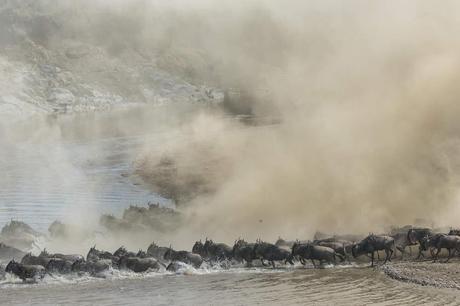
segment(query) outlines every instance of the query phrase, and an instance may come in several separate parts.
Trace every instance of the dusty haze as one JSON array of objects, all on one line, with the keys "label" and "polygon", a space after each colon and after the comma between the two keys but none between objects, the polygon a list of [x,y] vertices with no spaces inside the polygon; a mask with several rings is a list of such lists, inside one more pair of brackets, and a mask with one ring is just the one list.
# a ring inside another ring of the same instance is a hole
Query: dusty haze
[{"label": "dusty haze", "polygon": [[42,1],[43,8],[51,7],[66,18],[56,33],[37,34],[44,44],[58,49],[61,39],[77,40],[104,48],[121,61],[132,49],[142,55],[154,51],[155,57],[145,56],[160,67],[196,84],[206,84],[219,88],[238,88],[252,93],[251,108],[255,117],[273,117],[282,123],[271,125],[249,126],[215,112],[205,111],[183,118],[173,125],[136,118],[125,118],[119,133],[129,133],[129,122],[147,129],[163,124],[174,134],[183,136],[159,149],[148,145],[133,158],[142,164],[145,177],[166,156],[174,159],[180,172],[198,178],[198,191],[179,207],[188,217],[188,222],[168,240],[187,245],[198,238],[207,236],[231,242],[237,237],[274,239],[280,236],[296,238],[309,237],[315,230],[357,232],[381,231],[385,226],[412,223],[417,218],[427,219],[437,225],[457,225],[460,160],[458,84],[460,73],[459,4],[451,0],[438,5],[431,1],[412,1],[401,3],[370,3],[366,1],[242,1],[143,1],[104,1],[100,0],[56,5],[57,1]]}]

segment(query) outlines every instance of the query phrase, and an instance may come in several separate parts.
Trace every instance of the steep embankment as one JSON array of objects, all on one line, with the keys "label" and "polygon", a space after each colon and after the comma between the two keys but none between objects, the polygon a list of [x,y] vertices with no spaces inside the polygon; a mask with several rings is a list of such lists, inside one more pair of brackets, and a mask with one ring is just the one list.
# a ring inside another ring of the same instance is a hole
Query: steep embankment
[{"label": "steep embankment", "polygon": [[[83,2],[75,4],[64,4],[59,1],[39,0],[8,0],[0,2],[0,115],[45,113],[78,112],[109,109],[113,107],[140,103],[157,104],[176,102],[195,103],[217,103],[223,101],[223,93],[207,86],[201,82],[170,71],[163,63],[167,60],[181,61],[180,57],[172,58],[170,54],[161,51],[153,44],[147,46],[143,40],[134,40],[135,35],[144,32],[142,21],[135,20],[136,15],[111,7],[86,6]],[[190,55],[195,53],[189,49]]]}]

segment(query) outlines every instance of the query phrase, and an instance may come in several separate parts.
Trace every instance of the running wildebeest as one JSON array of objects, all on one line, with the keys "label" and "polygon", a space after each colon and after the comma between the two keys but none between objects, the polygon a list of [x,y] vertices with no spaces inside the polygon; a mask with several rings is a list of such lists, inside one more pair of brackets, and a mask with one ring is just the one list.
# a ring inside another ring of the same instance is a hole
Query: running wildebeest
[{"label": "running wildebeest", "polygon": [[152,258],[145,258],[131,257],[127,255],[121,257],[118,263],[118,267],[121,269],[127,269],[132,270],[132,271],[137,273],[144,272],[148,270],[153,270],[157,271],[159,270],[161,266],[159,262],[156,259]]},{"label": "running wildebeest", "polygon": [[170,247],[166,252],[164,255],[164,259],[166,260],[173,261],[179,261],[192,265],[196,268],[200,267],[203,261],[202,257],[198,254],[196,254],[186,251],[176,251],[174,250]]},{"label": "running wildebeest", "polygon": [[460,236],[460,229],[450,229],[449,233],[447,234],[450,235],[455,235]]},{"label": "running wildebeest", "polygon": [[248,243],[243,240],[244,239],[240,239],[236,241],[235,242],[232,252],[233,258],[241,262],[246,262],[247,266],[251,266],[252,265],[252,261],[255,259],[254,254],[254,248],[255,244],[253,243]]},{"label": "running wildebeest", "polygon": [[206,258],[207,260],[207,255],[205,249],[204,250],[204,245],[201,240],[200,241],[196,241],[192,248],[192,253],[198,254],[204,259]]},{"label": "running wildebeest", "polygon": [[[312,244],[320,246],[328,247],[332,249],[337,253],[341,255],[342,255],[341,260],[344,261],[347,257],[346,246],[345,242],[340,241],[336,241],[332,238],[333,239],[329,239],[317,240],[313,241]],[[351,241],[349,244],[351,245]]]},{"label": "running wildebeest", "polygon": [[266,266],[264,260],[267,260],[271,264],[274,269],[275,267],[275,261],[284,261],[284,264],[288,262],[292,265],[294,265],[292,259],[293,257],[290,252],[277,246],[273,244],[268,243],[258,240],[254,246],[253,250],[254,254],[254,258],[260,259],[263,266]]},{"label": "running wildebeest", "polygon": [[162,247],[155,244],[155,242],[152,242],[148,248],[147,250],[147,254],[152,257],[158,259],[163,259],[165,254],[169,249],[168,247]]},{"label": "running wildebeest", "polygon": [[232,258],[232,248],[229,246],[223,243],[215,243],[211,240],[206,239],[206,240],[203,246],[203,250],[205,254],[206,257],[212,260],[218,260],[216,261],[227,260],[231,260]]},{"label": "running wildebeest", "polygon": [[96,246],[95,246],[91,248],[90,249],[87,255],[87,259],[85,259],[89,262],[95,262],[106,259],[112,261],[112,264],[116,264],[117,261],[118,263],[119,258],[118,258],[109,252],[107,251],[100,251],[96,249]]},{"label": "running wildebeest", "polygon": [[[408,230],[407,235],[407,240],[411,245],[420,244],[422,240],[426,238],[426,237],[430,237],[434,235],[433,231],[431,229],[427,228],[413,228]],[[419,259],[419,257],[424,255],[420,252],[420,246],[419,249],[419,253],[417,259]]]},{"label": "running wildebeest", "polygon": [[116,250],[113,254],[114,257],[120,258],[124,256],[132,257],[136,257],[136,254],[132,252],[127,251],[124,246],[122,246]]},{"label": "running wildebeest", "polygon": [[336,264],[337,260],[336,261],[337,257],[343,261],[343,256],[334,251],[332,248],[316,245],[309,243],[305,244],[297,243],[297,242],[293,245],[291,255],[294,257],[299,257],[300,261],[304,266],[306,264],[306,260],[311,260],[315,268],[316,266],[314,260],[318,260],[321,264],[325,262],[332,264]]},{"label": "running wildebeest", "polygon": [[22,258],[21,263],[21,264],[26,265],[39,265],[45,267],[47,266],[50,260],[52,260],[53,259],[45,256],[35,256],[30,253],[28,253]]},{"label": "running wildebeest", "polygon": [[411,242],[408,238],[408,237],[407,233],[403,232],[400,232],[389,235],[394,239],[395,243],[395,247],[401,254],[401,260],[406,252],[405,248],[409,247],[409,254],[412,255],[412,251],[411,246],[415,245],[416,243]]},{"label": "running wildebeest", "polygon": [[88,273],[92,275],[96,275],[110,269],[112,266],[112,260],[108,259],[94,260],[90,261],[86,261],[83,259],[77,261],[72,264],[71,271],[74,272],[84,272]]},{"label": "running wildebeest", "polygon": [[449,261],[451,257],[455,254],[456,251],[460,251],[460,236],[452,235],[440,235],[435,244],[436,249],[437,247],[437,251],[434,255],[433,262],[435,262],[436,261],[441,250],[442,249],[444,248],[448,250],[448,257],[446,261],[447,262]]},{"label": "running wildebeest", "polygon": [[61,259],[72,262],[72,263],[78,260],[84,259],[85,258],[81,255],[75,254],[62,254],[58,253],[50,254],[45,249],[40,253],[39,257],[58,259]]},{"label": "running wildebeest", "polygon": [[391,257],[394,251],[393,249],[395,244],[393,238],[389,236],[371,234],[353,246],[352,251],[353,257],[357,257],[364,254],[371,254],[371,266],[374,266],[374,256],[377,251],[384,250],[386,254],[386,259],[385,257],[384,265],[387,261],[391,261]]},{"label": "running wildebeest", "polygon": [[63,274],[70,273],[72,270],[72,266],[74,262],[73,262],[59,258],[54,258],[50,260],[45,268],[46,271],[51,273],[55,272]]},{"label": "running wildebeest", "polygon": [[440,238],[441,237],[445,235],[440,233],[439,234],[435,234],[430,236],[426,236],[419,241],[419,253],[417,257],[418,260],[421,257],[425,257],[423,253],[425,251],[430,251],[431,256],[434,257],[434,249],[437,249],[437,245]]},{"label": "running wildebeest", "polygon": [[43,279],[45,275],[45,269],[43,266],[39,265],[24,265],[20,263],[18,263],[13,260],[11,261],[10,261],[5,270],[5,272],[14,274],[15,275],[22,279],[24,282],[29,279],[37,281],[37,278]]}]

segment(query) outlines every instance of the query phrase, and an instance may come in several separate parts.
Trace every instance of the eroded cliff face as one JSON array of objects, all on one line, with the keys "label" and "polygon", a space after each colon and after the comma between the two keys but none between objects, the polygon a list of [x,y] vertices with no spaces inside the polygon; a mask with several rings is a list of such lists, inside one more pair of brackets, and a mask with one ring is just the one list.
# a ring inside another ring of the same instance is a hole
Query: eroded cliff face
[{"label": "eroded cliff face", "polygon": [[[193,77],[193,68],[186,65],[182,57],[169,52],[162,51],[159,45],[148,39],[143,40],[138,37],[146,34],[147,26],[139,17],[139,5],[104,5],[98,6],[98,2],[90,6],[88,0],[75,4],[64,4],[59,1],[40,0],[36,1],[3,1],[0,7],[0,116],[10,117],[17,114],[85,112],[135,104],[194,103],[219,103],[223,101],[223,92],[205,84],[205,81]],[[195,67],[205,62],[198,52],[190,49],[186,54],[202,61],[194,61]],[[182,70],[171,69],[180,65],[184,66]],[[188,69],[190,74],[183,73]]]}]

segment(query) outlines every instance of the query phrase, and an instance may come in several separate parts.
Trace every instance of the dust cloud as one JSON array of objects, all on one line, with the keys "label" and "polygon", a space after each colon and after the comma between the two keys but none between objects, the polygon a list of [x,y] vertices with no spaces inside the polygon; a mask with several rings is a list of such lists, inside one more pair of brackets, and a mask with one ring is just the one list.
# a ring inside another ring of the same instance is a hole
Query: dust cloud
[{"label": "dust cloud", "polygon": [[[278,237],[310,237],[317,230],[332,232],[357,232],[380,231],[387,225],[403,225],[421,218],[436,225],[457,225],[460,160],[458,88],[460,43],[456,30],[460,25],[459,4],[448,0],[435,6],[429,1],[411,1],[400,3],[357,1],[179,1],[107,1],[99,0],[70,3],[42,2],[43,8],[49,5],[66,19],[55,34],[36,35],[47,38],[45,44],[58,46],[64,39],[75,39],[106,48],[110,54],[121,59],[129,57],[128,49],[155,62],[160,67],[192,82],[248,93],[251,98],[237,103],[246,103],[255,122],[262,118],[275,118],[276,124],[245,124],[223,112],[206,110],[166,125],[171,133],[181,136],[160,148],[147,143],[135,158],[139,167],[137,173],[153,186],[166,177],[173,181],[175,197],[182,197],[178,208],[187,220],[168,238],[180,245],[207,236],[230,242],[237,237],[274,239]],[[133,116],[127,121],[149,130],[153,124]],[[158,166],[173,163],[174,174],[158,171]]]}]

